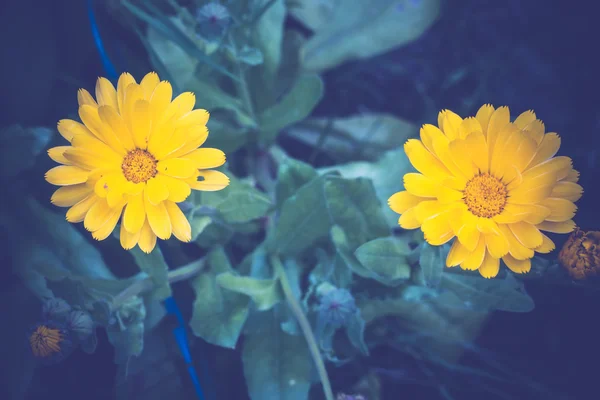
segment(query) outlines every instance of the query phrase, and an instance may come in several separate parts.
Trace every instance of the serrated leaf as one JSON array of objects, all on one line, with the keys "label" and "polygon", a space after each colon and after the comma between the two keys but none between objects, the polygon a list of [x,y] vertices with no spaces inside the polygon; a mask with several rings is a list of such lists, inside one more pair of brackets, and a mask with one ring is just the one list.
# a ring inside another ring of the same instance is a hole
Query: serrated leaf
[{"label": "serrated leaf", "polygon": [[306,342],[303,336],[289,335],[280,329],[279,322],[272,312],[265,313],[265,319],[260,333],[246,335],[243,349],[242,358],[244,373],[249,395],[252,400],[306,400],[310,389],[312,365]]},{"label": "serrated leaf", "polygon": [[217,274],[226,273],[235,274],[223,249],[219,247],[209,253],[208,262],[211,270],[201,272],[191,283],[196,294],[190,326],[194,334],[215,345],[234,349],[248,315],[248,309],[251,299],[246,295],[223,289],[216,281]]},{"label": "serrated leaf", "polygon": [[354,254],[361,264],[390,285],[399,284],[410,278],[411,270],[407,262],[406,258],[411,252],[408,244],[392,237],[380,238],[368,242],[357,248]]},{"label": "serrated leaf", "polygon": [[282,129],[308,117],[320,101],[324,92],[324,86],[322,80],[318,75],[305,74],[298,77],[294,84],[288,93],[284,95],[281,101],[262,112],[259,118],[261,130],[260,140],[265,143],[271,143]]},{"label": "serrated leaf", "polygon": [[221,287],[234,292],[243,294],[250,297],[258,310],[265,311],[270,309],[283,300],[283,294],[280,287],[278,279],[257,279],[245,276],[239,276],[231,272],[225,272],[216,276],[216,282]]}]

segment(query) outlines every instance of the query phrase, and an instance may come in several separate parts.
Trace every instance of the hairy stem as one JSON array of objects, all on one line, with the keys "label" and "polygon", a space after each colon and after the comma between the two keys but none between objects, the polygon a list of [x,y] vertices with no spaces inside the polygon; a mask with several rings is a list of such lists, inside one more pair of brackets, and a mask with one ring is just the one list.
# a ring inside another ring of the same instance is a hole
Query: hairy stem
[{"label": "hairy stem", "polygon": [[320,353],[319,349],[308,320],[293,293],[284,268],[280,259],[277,255],[272,255],[270,260],[279,279],[285,296],[289,306],[296,318],[299,324],[307,343],[321,381],[325,396],[327,400],[334,400],[334,396],[324,363]]}]

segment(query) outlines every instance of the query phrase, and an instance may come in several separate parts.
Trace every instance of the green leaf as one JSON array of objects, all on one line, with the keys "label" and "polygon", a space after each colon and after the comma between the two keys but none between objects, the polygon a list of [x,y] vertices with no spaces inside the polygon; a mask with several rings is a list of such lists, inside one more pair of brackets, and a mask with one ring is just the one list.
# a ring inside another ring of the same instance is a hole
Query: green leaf
[{"label": "green leaf", "polygon": [[334,174],[326,174],[312,180],[298,189],[296,193],[283,202],[278,220],[274,230],[270,233],[269,244],[273,250],[291,255],[302,251],[318,240],[328,235],[331,226],[338,224],[346,233],[349,247],[353,249],[366,241],[389,233],[380,210],[380,206],[370,182],[361,178],[350,180],[344,179]]},{"label": "green leaf", "polygon": [[248,129],[243,127],[239,127],[228,121],[223,118],[219,118],[212,115],[207,124],[210,133],[204,146],[206,147],[219,149],[229,155],[244,146],[248,140]]},{"label": "green leaf", "polygon": [[290,90],[283,98],[280,102],[272,106],[261,113],[259,118],[261,130],[260,139],[265,143],[271,143],[280,131],[285,128],[308,117],[320,101],[324,92],[324,86],[321,78],[317,75],[307,74],[300,75]]},{"label": "green leaf", "polygon": [[349,248],[354,249],[365,242],[374,238],[387,235],[389,231],[381,211],[381,205],[376,196],[371,181],[363,178],[345,179],[338,176],[330,176],[325,183],[324,188],[327,199],[328,209],[332,221],[343,229],[346,235]]},{"label": "green leaf", "polygon": [[430,288],[437,288],[440,284],[445,267],[445,263],[448,252],[447,246],[432,246],[424,242],[420,245],[419,264],[417,275],[422,282],[423,285]]},{"label": "green leaf", "polygon": [[127,300],[116,313],[117,322],[106,327],[106,330],[109,341],[115,348],[115,363],[119,364],[124,363],[132,356],[138,356],[142,353],[144,345],[144,321],[146,317],[146,310],[143,300],[136,296]]},{"label": "green leaf", "polygon": [[233,292],[240,293],[250,297],[259,311],[265,311],[270,309],[283,300],[283,294],[280,287],[278,279],[257,279],[245,276],[239,276],[231,272],[225,272],[217,275],[216,280],[218,285]]},{"label": "green leaf", "polygon": [[264,60],[263,54],[259,49],[250,47],[245,45],[235,53],[234,49],[230,46],[225,47],[227,54],[232,61],[236,60],[240,62],[251,66],[255,66],[263,64]]},{"label": "green leaf", "polygon": [[443,290],[449,290],[455,293],[462,302],[465,308],[482,311],[495,310],[511,312],[529,312],[533,310],[535,306],[533,300],[526,292],[523,282],[517,280],[511,273],[507,273],[504,278],[486,279],[482,277],[455,273],[444,273],[440,288]]},{"label": "green leaf", "polygon": [[359,162],[350,163],[321,169],[320,172],[339,171],[344,178],[351,178],[362,177],[370,179],[372,182],[377,196],[382,206],[383,213],[388,225],[392,227],[398,226],[398,221],[399,215],[390,209],[388,205],[388,199],[395,193],[403,190],[402,178],[405,174],[414,170],[402,148],[385,153],[377,163]]},{"label": "green leaf", "polygon": [[303,185],[293,196],[284,201],[275,228],[269,232],[268,246],[271,250],[291,255],[302,251],[327,234],[331,223],[327,205],[327,200],[324,195],[324,186],[327,176],[320,176]]},{"label": "green leaf", "polygon": [[311,165],[295,159],[287,157],[285,161],[279,164],[277,179],[275,190],[275,196],[278,208],[279,206],[280,208],[283,202],[295,194],[298,189],[313,179],[317,177],[317,173]]},{"label": "green leaf", "polygon": [[[418,2],[410,0],[375,0],[367,2],[358,2],[352,7],[335,7],[330,10],[323,10],[329,15],[315,18],[315,13],[305,10],[296,16],[302,17],[313,18],[306,24],[315,28],[315,34],[311,37],[302,50],[303,65],[306,70],[318,72],[331,68],[351,60],[369,58],[386,52],[394,48],[405,45],[419,38],[435,21],[439,15],[440,5],[440,0],[422,0]],[[304,1],[303,7],[325,9],[317,3]],[[326,17],[326,23],[322,22]]]},{"label": "green leaf", "polygon": [[[363,159],[368,160],[380,160],[385,152],[391,150],[400,150],[407,139],[418,135],[419,131],[418,126],[409,121],[398,118],[390,114],[380,113],[360,113],[362,114],[341,118],[310,118],[286,130],[286,134],[303,143],[315,147],[331,156],[337,160]],[[370,163],[358,163],[358,169],[368,169]],[[327,168],[332,170],[338,166]]]},{"label": "green leaf", "polygon": [[171,288],[168,281],[168,273],[169,269],[159,247],[157,245],[154,250],[149,254],[143,252],[137,247],[130,250],[130,251],[134,258],[136,263],[142,271],[148,274],[155,286],[152,292],[152,298],[156,300],[163,300],[171,296]]},{"label": "green leaf", "polygon": [[412,252],[407,244],[393,237],[381,238],[373,240],[362,245],[355,251],[355,255],[361,264],[381,279],[389,285],[396,285],[401,283],[410,278],[411,270],[407,262],[406,257]]},{"label": "green leaf", "polygon": [[245,336],[242,358],[244,373],[249,395],[252,400],[307,400],[311,382],[312,365],[308,348],[304,336],[290,335],[280,329],[279,322],[271,311],[265,317],[263,328],[260,333]]},{"label": "green leaf", "polygon": [[222,289],[216,282],[217,275],[224,273],[235,273],[223,249],[219,247],[209,253],[208,262],[211,270],[200,273],[191,283],[196,294],[190,326],[194,334],[212,344],[234,349],[242,329],[247,319],[250,300],[246,295]]}]

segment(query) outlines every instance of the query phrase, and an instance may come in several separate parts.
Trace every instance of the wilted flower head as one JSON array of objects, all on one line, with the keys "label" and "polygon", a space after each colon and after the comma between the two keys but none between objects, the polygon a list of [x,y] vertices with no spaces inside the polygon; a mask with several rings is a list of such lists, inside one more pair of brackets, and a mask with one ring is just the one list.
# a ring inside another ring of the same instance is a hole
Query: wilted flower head
[{"label": "wilted flower head", "polygon": [[87,312],[79,310],[73,310],[69,315],[68,322],[67,326],[69,330],[75,333],[80,340],[85,340],[93,333],[94,323],[91,317]]},{"label": "wilted flower head", "polygon": [[600,232],[596,231],[583,231],[578,228],[571,235],[561,250],[558,257],[559,262],[567,271],[572,278],[578,280],[600,275]]},{"label": "wilted flower head", "polygon": [[55,364],[63,360],[69,354],[73,347],[68,330],[56,322],[50,321],[36,324],[28,333],[27,337],[30,350],[35,359],[41,363],[47,365]]},{"label": "wilted flower head", "polygon": [[71,306],[64,300],[59,298],[54,298],[45,301],[42,307],[42,314],[45,319],[63,319],[68,315],[71,310]]},{"label": "wilted flower head", "polygon": [[221,38],[230,24],[231,22],[231,15],[226,7],[216,2],[211,2],[197,9],[196,17],[198,24],[197,32],[204,38],[208,40],[213,40]]},{"label": "wilted flower head", "polygon": [[357,311],[355,301],[351,293],[347,289],[334,288],[327,291],[322,294],[318,308],[319,318],[328,324],[337,327],[344,326],[348,321]]}]

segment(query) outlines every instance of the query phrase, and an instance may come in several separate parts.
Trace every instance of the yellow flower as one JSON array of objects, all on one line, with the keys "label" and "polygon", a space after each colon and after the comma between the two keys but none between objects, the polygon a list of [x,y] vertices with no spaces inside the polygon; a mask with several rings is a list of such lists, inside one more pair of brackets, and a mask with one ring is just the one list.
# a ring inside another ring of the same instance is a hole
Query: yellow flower
[{"label": "yellow flower", "polygon": [[404,176],[405,190],[392,195],[389,200],[390,208],[401,215],[399,223],[402,228],[409,229],[421,228],[427,242],[433,245],[441,245],[455,238],[446,261],[448,267],[458,266],[467,270],[478,270],[483,277],[492,278],[498,274],[500,259],[516,274],[530,271],[533,252],[546,253],[552,251],[556,245],[542,232],[569,233],[576,227],[572,219],[576,211],[575,201],[581,197],[583,190],[577,183],[579,173],[572,169],[572,159],[563,156],[554,157],[560,146],[560,137],[555,133],[545,133],[545,127],[532,111],[524,112],[511,123],[508,107],[495,108],[490,105],[483,105],[474,117],[463,119],[448,109],[439,113],[438,126],[424,125],[420,132],[421,140],[413,139],[407,141],[404,148],[411,163],[421,173],[409,173]]},{"label": "yellow flower", "polygon": [[131,249],[137,244],[146,253],[152,252],[158,238],[167,239],[172,235],[185,243],[191,240],[191,226],[177,204],[190,196],[191,190],[214,191],[225,188],[229,183],[227,176],[218,171],[208,170],[225,164],[225,154],[219,149],[199,148],[208,137],[207,122],[210,114],[204,109],[193,110],[196,96],[189,92],[181,94],[172,100],[172,88],[169,82],[160,80],[155,72],[146,75],[138,85],[129,73],[121,74],[116,89],[106,78],[99,78],[95,87],[96,101],[84,88],[78,91],[79,115],[83,123],[66,119],[58,122],[58,131],[70,144],[49,149],[49,157],[62,165],[48,170],[45,180],[60,187],[52,196],[51,203],[63,207],[70,207],[66,214],[67,221],[75,223],[82,221],[95,239],[103,240],[113,231],[121,216],[120,241],[124,249]]}]

